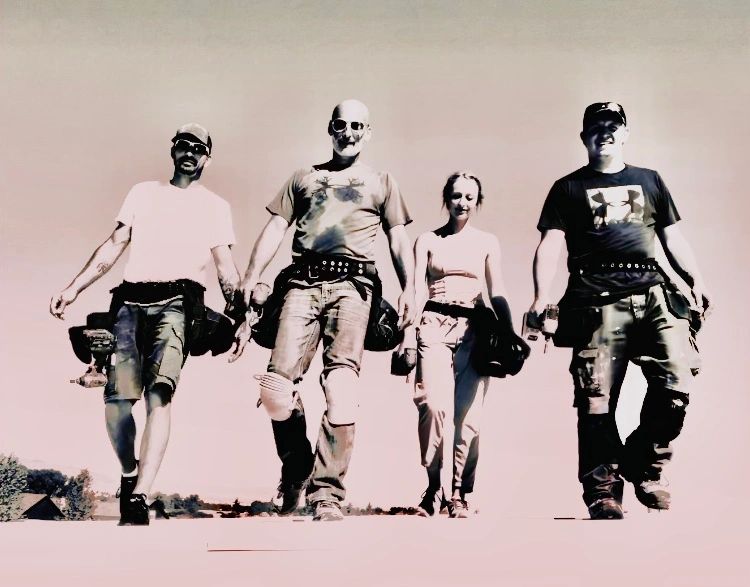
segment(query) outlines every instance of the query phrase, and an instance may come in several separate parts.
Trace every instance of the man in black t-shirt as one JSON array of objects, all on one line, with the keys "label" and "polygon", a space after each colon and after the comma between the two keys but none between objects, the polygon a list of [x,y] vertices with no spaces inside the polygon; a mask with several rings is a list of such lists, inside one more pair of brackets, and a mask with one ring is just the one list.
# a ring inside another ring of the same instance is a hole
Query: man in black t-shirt
[{"label": "man in black t-shirt", "polygon": [[[672,455],[671,443],[681,431],[688,402],[688,387],[699,366],[687,305],[703,318],[709,310],[709,300],[692,251],[676,224],[680,218],[666,186],[656,171],[624,164],[623,148],[629,134],[625,112],[617,102],[598,102],[586,107],[580,137],[588,153],[589,164],[555,182],[545,202],[538,225],[541,235],[533,266],[535,298],[529,312],[540,314],[551,300],[549,291],[563,241],[567,245],[569,281],[560,305],[560,324],[555,339],[556,345],[574,347],[570,369],[575,385],[575,406],[578,410],[579,478],[583,486],[583,497],[592,519],[622,519],[623,476],[634,484],[636,498],[649,508],[667,509],[671,500],[661,471]],[[639,424],[623,445],[615,421],[615,410],[629,360],[640,366],[648,384]],[[673,269],[691,288],[692,300],[680,307],[681,298],[663,277],[653,254],[657,235]]]}]

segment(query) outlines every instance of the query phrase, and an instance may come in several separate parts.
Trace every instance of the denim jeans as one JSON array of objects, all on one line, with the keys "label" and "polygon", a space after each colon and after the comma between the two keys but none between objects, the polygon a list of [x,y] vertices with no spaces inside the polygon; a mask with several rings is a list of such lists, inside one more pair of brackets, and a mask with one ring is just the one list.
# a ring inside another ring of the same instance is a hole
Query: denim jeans
[{"label": "denim jeans", "polygon": [[116,338],[115,349],[108,371],[108,380],[104,392],[104,402],[122,400],[139,400],[144,390],[148,392],[157,384],[167,386],[173,393],[176,388],[186,356],[185,351],[186,322],[182,295],[173,299],[149,305],[140,305],[127,302],[122,304],[116,314],[114,332]]},{"label": "denim jeans", "polygon": [[[574,347],[570,368],[575,388],[575,406],[578,410],[579,478],[584,488],[583,499],[588,504],[602,497],[612,496],[621,499],[623,482],[620,475],[636,483],[645,479],[658,479],[665,464],[671,459],[673,452],[672,442],[681,431],[689,398],[688,393],[691,382],[699,367],[698,353],[686,319],[678,318],[669,311],[661,285],[650,287],[646,293],[631,295],[600,308],[601,323],[585,344]],[[647,390],[640,416],[640,423],[623,445],[615,421],[615,410],[629,361],[640,367],[647,382]]]},{"label": "denim jeans", "polygon": [[[307,371],[321,338],[323,342],[323,370],[320,379],[330,409],[333,394],[350,400],[357,392],[356,385],[363,353],[372,295],[368,287],[366,300],[349,280],[294,286],[286,295],[281,313],[278,332],[267,370],[297,383]],[[290,419],[272,422],[277,451],[282,463],[282,482],[299,482],[311,476],[307,491],[309,501],[332,500],[342,501],[345,496],[344,479],[352,453],[355,430],[355,424],[333,424],[329,419],[329,408],[323,415],[314,456],[305,433],[306,423],[302,401],[298,396]],[[331,376],[332,372],[345,369],[345,377]]]},{"label": "denim jeans", "polygon": [[[422,314],[417,336],[417,371],[414,398],[419,413],[418,430],[422,464],[427,470],[430,486],[434,489],[441,485],[447,491],[458,489],[464,494],[473,492],[475,476],[479,453],[479,435],[482,404],[489,384],[489,377],[480,376],[473,367],[470,358],[474,337],[466,318],[457,318],[427,311]],[[452,466],[443,468],[443,460],[452,461]],[[447,436],[449,443],[447,447],[444,440]],[[449,452],[445,460],[446,447]]]}]

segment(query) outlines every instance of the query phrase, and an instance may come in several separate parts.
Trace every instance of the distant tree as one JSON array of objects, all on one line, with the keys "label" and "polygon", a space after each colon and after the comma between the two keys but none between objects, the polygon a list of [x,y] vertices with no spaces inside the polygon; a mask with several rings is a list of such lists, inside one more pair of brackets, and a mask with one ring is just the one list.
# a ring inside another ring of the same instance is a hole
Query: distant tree
[{"label": "distant tree", "polygon": [[202,505],[202,502],[200,498],[197,494],[192,494],[183,499],[182,509],[186,510],[189,514],[194,514],[200,510]]},{"label": "distant tree", "polygon": [[66,504],[62,512],[68,520],[81,520],[92,519],[95,503],[95,497],[93,491],[90,490],[91,480],[91,476],[88,470],[84,469],[76,476],[70,479],[64,490],[64,495]]},{"label": "distant tree", "polygon": [[0,454],[0,521],[7,521],[18,519],[22,513],[21,501],[22,497],[21,494],[26,488],[26,481],[27,469],[17,459],[14,455],[5,456],[7,455]]},{"label": "distant tree", "polygon": [[64,488],[68,478],[58,470],[50,469],[29,469],[27,476],[28,493],[43,494],[51,496],[60,496]]}]

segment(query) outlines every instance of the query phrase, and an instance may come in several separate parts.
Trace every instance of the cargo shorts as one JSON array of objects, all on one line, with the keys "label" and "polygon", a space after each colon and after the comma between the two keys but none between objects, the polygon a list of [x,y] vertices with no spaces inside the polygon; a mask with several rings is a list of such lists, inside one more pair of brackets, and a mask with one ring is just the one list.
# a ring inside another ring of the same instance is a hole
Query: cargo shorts
[{"label": "cargo shorts", "polygon": [[186,358],[186,320],[183,295],[151,304],[122,303],[116,314],[114,328],[116,340],[114,352],[107,370],[108,380],[104,390],[104,402],[140,399],[144,391],[148,393],[157,385],[165,386],[173,393],[177,387],[181,370]]}]

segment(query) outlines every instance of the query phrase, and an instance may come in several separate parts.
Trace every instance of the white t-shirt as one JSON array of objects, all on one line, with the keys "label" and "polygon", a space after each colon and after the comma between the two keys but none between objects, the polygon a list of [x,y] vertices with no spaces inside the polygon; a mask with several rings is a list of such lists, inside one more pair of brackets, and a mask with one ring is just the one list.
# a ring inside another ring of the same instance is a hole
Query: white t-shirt
[{"label": "white t-shirt", "polygon": [[184,189],[173,186],[168,182],[151,181],[136,184],[129,192],[115,221],[131,227],[130,257],[124,271],[124,279],[131,282],[152,281],[171,281],[181,279],[190,279],[205,286],[207,265],[212,261],[211,248],[222,245],[231,245],[235,243],[230,207],[225,200],[196,182]]}]

